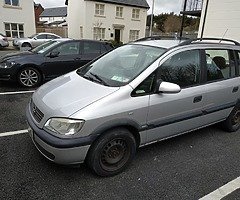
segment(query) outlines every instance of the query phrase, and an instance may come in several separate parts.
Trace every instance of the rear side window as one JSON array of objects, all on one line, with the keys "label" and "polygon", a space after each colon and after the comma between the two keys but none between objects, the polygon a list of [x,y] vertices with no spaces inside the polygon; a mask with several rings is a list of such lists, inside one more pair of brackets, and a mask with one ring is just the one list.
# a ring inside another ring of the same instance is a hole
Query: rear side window
[{"label": "rear side window", "polygon": [[86,54],[100,54],[101,52],[101,48],[100,43],[96,42],[84,42],[83,45],[84,45],[83,49],[83,53]]},{"label": "rear side window", "polygon": [[235,77],[236,75],[235,67],[234,58],[228,50],[205,50],[206,57],[207,73],[207,81],[213,81],[223,79],[228,79],[232,77]]},{"label": "rear side window", "polygon": [[237,62],[238,70],[240,73],[240,51],[238,51],[237,54]]},{"label": "rear side window", "polygon": [[159,69],[159,73],[158,77],[159,77],[164,81],[177,84],[181,87],[188,87],[199,84],[200,82],[200,55],[199,50],[189,50],[191,51],[186,51],[178,53],[169,58],[165,63],[161,65]]}]

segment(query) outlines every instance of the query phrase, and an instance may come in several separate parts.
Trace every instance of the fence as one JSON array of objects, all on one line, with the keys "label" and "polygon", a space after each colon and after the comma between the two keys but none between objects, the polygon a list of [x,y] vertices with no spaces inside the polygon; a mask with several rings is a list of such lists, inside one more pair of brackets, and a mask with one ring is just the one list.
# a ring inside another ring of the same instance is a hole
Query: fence
[{"label": "fence", "polygon": [[36,30],[37,33],[44,32],[53,33],[65,38],[69,37],[68,36],[68,28],[66,27],[37,27]]}]

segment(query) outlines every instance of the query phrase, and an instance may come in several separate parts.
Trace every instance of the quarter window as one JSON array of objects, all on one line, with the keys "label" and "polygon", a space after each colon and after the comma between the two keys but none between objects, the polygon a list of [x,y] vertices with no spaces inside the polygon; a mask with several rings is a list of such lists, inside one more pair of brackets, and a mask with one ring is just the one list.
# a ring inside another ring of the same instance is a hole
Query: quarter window
[{"label": "quarter window", "polygon": [[104,4],[95,4],[95,15],[97,15],[104,16],[104,12],[105,6]]},{"label": "quarter window", "polygon": [[122,18],[123,16],[123,7],[121,7],[117,6],[116,9],[116,17]]},{"label": "quarter window", "polygon": [[5,4],[8,5],[15,6],[19,6],[19,0],[5,0]]},{"label": "quarter window", "polygon": [[235,70],[235,66],[234,59],[232,59],[231,60],[230,55],[228,50],[205,50],[206,57],[207,73],[207,81],[212,81],[222,79],[227,79],[233,77],[235,77],[236,73]]},{"label": "quarter window", "polygon": [[5,23],[5,32],[7,37],[18,38],[23,38],[24,36],[24,26],[23,24],[11,23]]},{"label": "quarter window", "polygon": [[159,77],[164,81],[177,84],[181,87],[183,88],[185,87],[189,87],[200,83],[200,60],[199,51],[197,50],[192,50],[190,51],[185,51],[174,55],[168,59],[165,63],[161,65],[158,74],[159,72]]},{"label": "quarter window", "polygon": [[132,19],[139,19],[140,17],[140,9],[133,9],[132,12]]}]

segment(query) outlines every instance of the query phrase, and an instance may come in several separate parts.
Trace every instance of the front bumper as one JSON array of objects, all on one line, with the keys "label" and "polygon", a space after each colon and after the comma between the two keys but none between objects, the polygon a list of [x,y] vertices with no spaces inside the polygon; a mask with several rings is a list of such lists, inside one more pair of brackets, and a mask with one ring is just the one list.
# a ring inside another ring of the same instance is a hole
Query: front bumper
[{"label": "front bumper", "polygon": [[40,152],[44,156],[51,161],[55,162],[55,163],[67,165],[76,164],[84,162],[86,156],[91,144],[93,141],[95,137],[90,137],[92,136],[86,137],[73,139],[73,138],[69,139],[59,138],[54,136],[42,129],[36,126],[33,120],[32,116],[30,112],[30,107],[28,106],[26,111],[27,119],[28,123],[31,128],[29,128],[29,133],[32,139],[32,140],[36,147]]}]

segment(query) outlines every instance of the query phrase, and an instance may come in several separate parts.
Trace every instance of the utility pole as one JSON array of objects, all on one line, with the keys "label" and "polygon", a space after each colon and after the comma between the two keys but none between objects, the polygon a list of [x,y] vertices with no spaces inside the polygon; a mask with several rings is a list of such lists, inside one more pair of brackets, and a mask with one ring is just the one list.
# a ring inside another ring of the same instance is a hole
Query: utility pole
[{"label": "utility pole", "polygon": [[152,12],[151,17],[150,30],[149,36],[152,36],[153,22],[154,8],[155,2],[154,1],[156,0],[152,0]]}]

